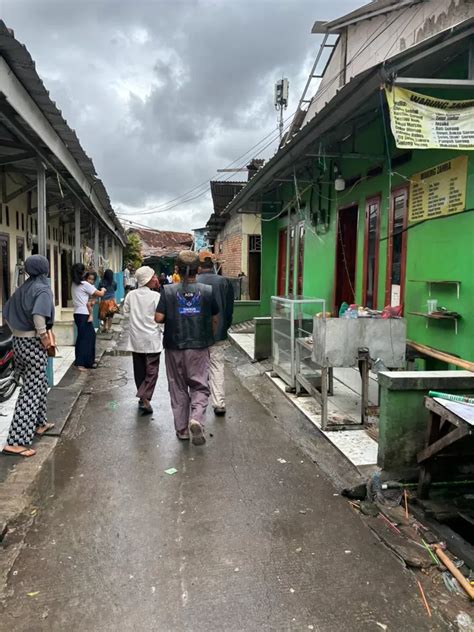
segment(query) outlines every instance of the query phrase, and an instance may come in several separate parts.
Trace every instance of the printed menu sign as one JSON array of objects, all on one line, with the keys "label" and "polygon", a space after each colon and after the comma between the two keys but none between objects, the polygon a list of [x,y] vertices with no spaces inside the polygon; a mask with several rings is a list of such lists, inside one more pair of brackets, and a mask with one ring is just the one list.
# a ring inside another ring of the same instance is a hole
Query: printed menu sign
[{"label": "printed menu sign", "polygon": [[420,149],[443,148],[470,150],[474,150],[474,100],[445,100],[420,94],[397,87],[386,88],[386,95],[389,107],[391,127],[396,143],[397,148]]},{"label": "printed menu sign", "polygon": [[464,211],[465,206],[468,156],[461,156],[412,176],[411,180],[409,202],[409,221],[414,222],[457,213]]}]

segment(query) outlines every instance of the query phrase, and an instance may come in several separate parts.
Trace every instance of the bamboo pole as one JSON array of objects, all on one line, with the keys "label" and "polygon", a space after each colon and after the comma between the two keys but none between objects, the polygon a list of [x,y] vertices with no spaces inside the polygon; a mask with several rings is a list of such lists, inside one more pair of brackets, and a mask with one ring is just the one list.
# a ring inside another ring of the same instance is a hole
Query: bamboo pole
[{"label": "bamboo pole", "polygon": [[439,360],[456,366],[462,369],[474,372],[474,363],[454,356],[425,345],[409,340],[407,340],[407,345],[419,352]]},{"label": "bamboo pole", "polygon": [[465,591],[471,600],[474,600],[474,588],[459,570],[448,556],[444,552],[439,545],[434,545],[434,549],[436,554],[441,562],[450,572],[454,576],[461,586]]}]

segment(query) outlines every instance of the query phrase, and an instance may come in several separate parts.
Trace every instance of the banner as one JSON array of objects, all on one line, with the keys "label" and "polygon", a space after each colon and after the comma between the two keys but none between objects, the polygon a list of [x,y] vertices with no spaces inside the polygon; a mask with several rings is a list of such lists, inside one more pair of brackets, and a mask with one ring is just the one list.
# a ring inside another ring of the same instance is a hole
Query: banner
[{"label": "banner", "polygon": [[391,90],[385,89],[390,112],[391,129],[395,139],[397,148],[418,149],[435,149],[439,148],[469,150],[474,150],[474,100],[466,100],[460,101],[439,99],[427,96],[394,86]]},{"label": "banner", "polygon": [[458,213],[465,210],[467,176],[468,156],[461,156],[411,176],[408,217],[410,222],[415,222]]}]

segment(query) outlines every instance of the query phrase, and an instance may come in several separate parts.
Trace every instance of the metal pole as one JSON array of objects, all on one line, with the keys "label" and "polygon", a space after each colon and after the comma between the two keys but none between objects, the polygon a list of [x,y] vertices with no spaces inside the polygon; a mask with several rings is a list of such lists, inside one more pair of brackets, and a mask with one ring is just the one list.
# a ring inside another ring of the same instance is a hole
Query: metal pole
[{"label": "metal pole", "polygon": [[81,263],[81,211],[80,207],[78,203],[76,203],[75,208],[75,230],[74,253],[74,263]]},{"label": "metal pole", "polygon": [[38,218],[38,253],[46,257],[47,253],[47,227],[46,204],[46,169],[42,162],[38,159],[37,166],[37,196]]}]

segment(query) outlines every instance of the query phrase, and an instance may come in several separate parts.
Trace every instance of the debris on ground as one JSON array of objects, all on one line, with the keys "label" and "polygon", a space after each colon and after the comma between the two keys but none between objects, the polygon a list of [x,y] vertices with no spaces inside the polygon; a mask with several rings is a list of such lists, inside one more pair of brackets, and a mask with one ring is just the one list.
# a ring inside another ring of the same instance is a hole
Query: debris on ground
[{"label": "debris on ground", "polygon": [[165,470],[165,473],[169,475],[173,475],[177,473],[179,471],[175,468],[173,467]]}]

